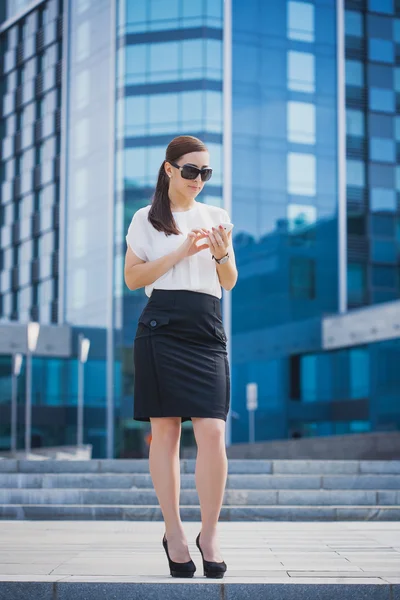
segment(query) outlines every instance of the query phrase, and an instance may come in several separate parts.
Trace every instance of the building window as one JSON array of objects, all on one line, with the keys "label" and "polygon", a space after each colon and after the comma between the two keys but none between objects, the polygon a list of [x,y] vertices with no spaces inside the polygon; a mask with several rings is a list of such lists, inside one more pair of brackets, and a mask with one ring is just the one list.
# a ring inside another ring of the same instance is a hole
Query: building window
[{"label": "building window", "polygon": [[380,138],[374,137],[370,139],[370,159],[374,161],[381,162],[389,162],[393,163],[396,162],[396,151],[395,144],[394,140],[386,138]]},{"label": "building window", "polygon": [[79,209],[83,208],[87,203],[89,194],[88,189],[88,173],[87,169],[83,168],[78,168],[74,173],[74,185],[75,189],[74,198],[74,203],[76,208]]},{"label": "building window", "polygon": [[292,257],[290,261],[290,292],[291,298],[304,299],[310,300],[315,298],[315,263],[312,259],[304,257]]},{"label": "building window", "polygon": [[169,42],[167,43],[155,43],[150,45],[150,59],[149,80],[153,82],[170,81],[176,79],[179,65],[179,44],[176,42]]},{"label": "building window", "polygon": [[347,285],[348,297],[349,303],[354,304],[361,304],[365,301],[366,289],[366,268],[364,264],[360,263],[349,263],[347,270]]},{"label": "building window", "polygon": [[199,91],[192,91],[188,92],[182,92],[180,95],[180,124],[181,128],[187,131],[190,130],[200,130],[203,124],[203,105],[204,107],[203,99],[203,92]]},{"label": "building window", "polygon": [[315,155],[298,153],[288,153],[287,161],[288,181],[288,192],[291,194],[313,196],[316,194],[316,160]]},{"label": "building window", "polygon": [[347,135],[358,137],[364,137],[365,131],[364,115],[363,111],[346,108],[346,131]]},{"label": "building window", "polygon": [[371,255],[372,261],[380,263],[388,263],[397,264],[397,246],[395,241],[386,240],[382,240],[372,239],[371,250]]},{"label": "building window", "polygon": [[385,288],[397,288],[397,276],[398,276],[396,268],[391,266],[376,266],[376,265],[372,267],[372,283],[374,287]]},{"label": "building window", "polygon": [[346,85],[357,87],[364,87],[364,68],[363,64],[359,61],[353,60],[345,60],[345,73]]},{"label": "building window", "polygon": [[363,37],[364,33],[363,28],[363,21],[361,13],[353,11],[345,10],[345,34],[350,36],[359,37]]},{"label": "building window", "polygon": [[314,402],[318,400],[317,386],[318,375],[317,362],[317,355],[306,355],[301,357],[301,400],[304,402]]},{"label": "building window", "polygon": [[370,11],[375,12],[386,14],[393,14],[393,0],[368,0],[368,7]]},{"label": "building window", "polygon": [[296,102],[287,102],[287,130],[288,140],[294,143],[315,144],[315,105],[310,103]]},{"label": "building window", "polygon": [[178,118],[178,94],[156,94],[149,96],[149,130],[150,134],[172,133],[177,130]]},{"label": "building window", "polygon": [[289,1],[288,4],[287,34],[289,39],[299,40],[306,42],[314,42],[314,5],[306,2]]},{"label": "building window", "polygon": [[91,0],[77,0],[77,13],[80,14],[81,14],[90,8]]},{"label": "building window", "polygon": [[364,162],[360,161],[347,159],[346,164],[347,168],[346,177],[347,185],[353,187],[365,187],[365,167]]},{"label": "building window", "polygon": [[89,119],[85,117],[76,122],[75,129],[75,158],[81,158],[87,154],[89,149]]},{"label": "building window", "polygon": [[396,193],[394,189],[378,188],[372,188],[370,191],[370,208],[372,212],[386,211],[395,212],[397,207],[396,197]]},{"label": "building window", "polygon": [[350,382],[350,395],[351,399],[368,398],[369,394],[369,379],[370,375],[369,352],[368,348],[354,348],[349,351]]},{"label": "building window", "polygon": [[147,69],[147,60],[146,62],[148,46],[143,44],[127,45],[125,52],[125,77],[126,79],[125,83],[129,85],[146,81],[145,80],[145,76]]},{"label": "building window", "polygon": [[400,43],[400,21],[399,19],[395,19],[394,22],[394,38],[395,42]]},{"label": "building window", "polygon": [[149,96],[127,96],[124,100],[124,114],[123,118],[124,128],[124,133],[126,137],[145,135],[147,132],[148,124],[147,109]]},{"label": "building window", "polygon": [[382,112],[391,113],[395,112],[395,95],[393,90],[371,87],[369,90],[369,106],[371,110]]},{"label": "building window", "polygon": [[374,63],[369,63],[367,69],[368,67],[368,82],[370,86],[380,88],[384,88],[393,89],[393,67],[390,65]]},{"label": "building window", "polygon": [[392,215],[388,214],[383,215],[381,214],[372,214],[370,220],[370,224],[371,234],[376,237],[395,238],[395,221]]},{"label": "building window", "polygon": [[77,74],[76,81],[75,94],[76,98],[75,109],[81,110],[89,105],[90,97],[90,72],[86,69]]},{"label": "building window", "polygon": [[392,64],[394,61],[394,46],[393,42],[388,40],[371,38],[369,41],[369,59],[373,61],[387,63]]},{"label": "building window", "polygon": [[76,60],[80,61],[84,60],[88,58],[90,54],[90,21],[85,21],[78,26],[76,36]]},{"label": "building window", "polygon": [[313,54],[293,51],[288,51],[288,88],[294,91],[311,92],[315,92],[315,58]]}]

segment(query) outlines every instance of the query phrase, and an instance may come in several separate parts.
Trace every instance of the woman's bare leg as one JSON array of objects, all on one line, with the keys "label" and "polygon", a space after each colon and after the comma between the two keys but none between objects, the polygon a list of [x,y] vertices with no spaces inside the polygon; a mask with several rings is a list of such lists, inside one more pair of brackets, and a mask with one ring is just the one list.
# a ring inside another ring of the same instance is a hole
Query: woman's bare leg
[{"label": "woman's bare leg", "polygon": [[225,420],[216,418],[196,418],[192,418],[194,433],[198,449],[197,453],[195,477],[201,510],[202,526],[201,530],[200,543],[205,560],[221,562],[223,559],[220,553],[217,536],[217,526],[223,500],[226,483],[228,468],[225,439]]},{"label": "woman's bare leg", "polygon": [[155,418],[151,417],[151,429],[152,437],[150,445],[149,458],[150,473],[163,516],[165,524],[165,529],[170,559],[176,562],[186,562],[190,560],[190,556],[185,535],[179,513],[180,483],[180,471],[179,448],[181,432],[181,417],[169,417]]}]

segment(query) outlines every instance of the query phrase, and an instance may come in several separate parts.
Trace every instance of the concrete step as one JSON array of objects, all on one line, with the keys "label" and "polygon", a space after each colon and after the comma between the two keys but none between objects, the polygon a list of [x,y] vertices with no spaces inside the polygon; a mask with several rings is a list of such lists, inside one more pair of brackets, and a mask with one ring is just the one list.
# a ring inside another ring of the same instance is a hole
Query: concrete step
[{"label": "concrete step", "polygon": [[[333,460],[267,460],[249,459],[245,460],[232,459],[228,460],[228,473],[233,474],[248,474],[323,475],[338,475],[385,474],[400,475],[400,460],[381,461]],[[0,473],[145,473],[149,472],[148,459],[107,459],[84,461],[60,461],[54,460],[38,461],[3,459],[0,463]],[[195,473],[195,459],[181,459],[181,473]]]},{"label": "concrete step", "polygon": [[[400,505],[400,491],[394,490],[374,491],[354,490],[255,490],[237,489],[225,491],[223,504],[229,506],[273,506],[277,505],[294,506],[323,506],[340,505],[349,506]],[[92,505],[153,505],[157,503],[157,496],[154,489],[128,490],[114,490],[32,489],[1,489],[0,494],[0,504],[47,505],[71,504]],[[196,490],[182,490],[180,496],[180,506],[195,506],[199,504],[198,494]]]},{"label": "concrete step", "polygon": [[[257,474],[253,475],[239,474],[229,474],[227,481],[227,489],[292,489],[370,490],[400,490],[400,475],[314,475],[283,475]],[[153,485],[150,473],[128,474],[106,473],[102,474],[82,473],[65,474],[61,473],[0,473],[0,488],[17,489],[51,489],[55,488],[86,489],[116,489],[149,488]],[[195,489],[195,475],[188,473],[181,473],[181,489]]]},{"label": "concrete step", "polygon": [[[254,506],[223,506],[220,515],[220,521],[366,521],[400,521],[400,506]],[[0,520],[96,520],[163,521],[161,510],[158,505],[67,505],[38,505],[30,504],[8,505],[0,504]],[[182,506],[179,511],[183,521],[201,521],[200,506]]]}]

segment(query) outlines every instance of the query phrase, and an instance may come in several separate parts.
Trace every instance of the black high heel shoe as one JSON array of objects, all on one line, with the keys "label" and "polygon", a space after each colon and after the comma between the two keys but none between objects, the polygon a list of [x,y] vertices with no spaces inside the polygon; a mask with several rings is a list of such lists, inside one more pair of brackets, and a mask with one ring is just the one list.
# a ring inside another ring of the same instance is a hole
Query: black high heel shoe
[{"label": "black high heel shoe", "polygon": [[202,556],[203,564],[204,575],[209,578],[223,578],[227,567],[226,563],[224,561],[220,562],[208,561],[204,559],[203,553],[199,543],[201,531],[196,538],[196,544]]},{"label": "black high heel shoe", "polygon": [[180,563],[172,561],[169,556],[167,540],[164,533],[162,543],[164,548],[168,559],[170,571],[172,577],[180,577],[189,578],[193,577],[196,567],[192,559],[184,563]]}]

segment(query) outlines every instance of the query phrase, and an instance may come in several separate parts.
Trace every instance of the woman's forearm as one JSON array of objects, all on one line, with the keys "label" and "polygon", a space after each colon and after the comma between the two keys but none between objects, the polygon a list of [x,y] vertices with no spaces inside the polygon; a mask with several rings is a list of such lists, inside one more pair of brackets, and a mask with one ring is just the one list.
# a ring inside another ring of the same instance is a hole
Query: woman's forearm
[{"label": "woman's forearm", "polygon": [[124,273],[125,283],[130,290],[135,290],[150,285],[167,272],[182,259],[181,253],[177,250],[156,260],[137,264],[125,269]]},{"label": "woman's forearm", "polygon": [[238,277],[238,274],[236,266],[231,257],[226,263],[222,264],[216,263],[217,271],[220,283],[223,288],[228,291],[232,289],[235,285]]}]

